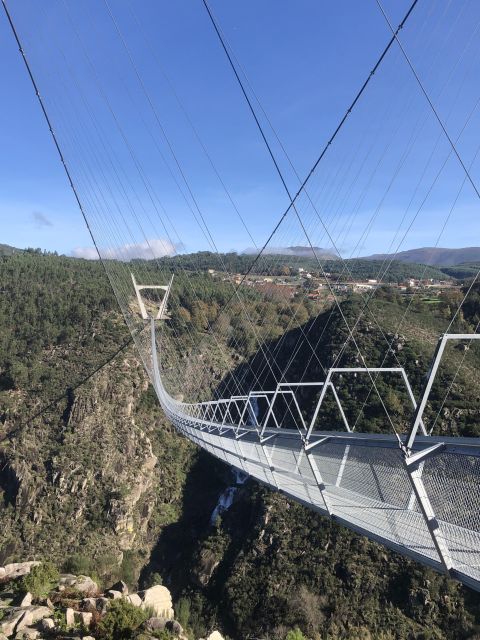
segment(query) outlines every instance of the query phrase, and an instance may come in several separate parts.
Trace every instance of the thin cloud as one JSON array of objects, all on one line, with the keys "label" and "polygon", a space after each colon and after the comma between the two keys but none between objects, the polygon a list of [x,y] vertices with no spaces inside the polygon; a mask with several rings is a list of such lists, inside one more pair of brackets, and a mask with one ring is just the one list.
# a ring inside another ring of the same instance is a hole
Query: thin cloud
[{"label": "thin cloud", "polygon": [[[115,248],[100,249],[102,259],[113,259],[127,262],[134,259],[142,259],[149,260],[174,255],[181,249],[181,245],[175,245],[165,239],[155,238],[141,243],[126,244]],[[94,247],[77,247],[72,250],[72,257],[94,260],[98,259],[98,253]]]},{"label": "thin cloud", "polygon": [[54,225],[53,224],[49,218],[44,214],[42,212],[34,211],[32,214],[32,219],[34,223],[35,227],[39,229],[47,227],[51,227]]}]

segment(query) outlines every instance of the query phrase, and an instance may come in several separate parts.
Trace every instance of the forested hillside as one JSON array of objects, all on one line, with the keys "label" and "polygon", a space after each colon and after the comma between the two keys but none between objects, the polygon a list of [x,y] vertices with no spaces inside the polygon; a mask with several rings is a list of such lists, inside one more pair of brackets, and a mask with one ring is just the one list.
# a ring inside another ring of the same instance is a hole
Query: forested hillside
[{"label": "forested hillside", "polygon": [[[281,640],[296,626],[310,639],[366,638],[472,639],[480,637],[480,599],[477,594],[378,545],[250,481],[238,486],[232,507],[211,524],[210,517],[220,494],[234,482],[230,470],[177,435],[165,420],[132,345],[100,263],[27,253],[0,258],[0,563],[41,557],[54,561],[62,570],[93,573],[106,585],[120,576],[132,585],[161,580],[170,588],[196,638],[218,626],[233,639],[273,638]],[[397,360],[406,366],[417,394],[435,342],[463,293],[456,290],[436,301],[412,300],[388,289],[379,291],[362,321],[362,344],[372,364],[384,358],[385,344],[374,328],[374,317],[394,344],[386,362]],[[252,291],[246,298],[255,321],[273,350],[281,339],[284,365],[294,350],[300,329],[307,331],[325,363],[332,360],[346,336],[338,312],[298,299],[297,324],[292,326],[283,301],[265,301]],[[448,352],[427,418],[433,424],[440,433],[479,435],[480,409],[477,386],[479,360],[478,349],[451,348]],[[184,311],[174,322],[183,347],[188,348],[187,330],[205,336],[209,325],[217,320],[230,289],[201,273],[194,276],[201,300],[192,300],[182,275],[175,284],[174,299]],[[410,414],[402,391],[385,381],[380,386],[400,430],[407,427]],[[351,419],[369,391],[367,384],[358,380],[338,385]],[[480,318],[480,293],[476,289],[455,326],[455,330],[474,330]],[[358,429],[386,430],[378,402],[371,401],[358,418]],[[207,352],[203,353],[217,386],[223,386],[231,375]],[[343,312],[352,322],[362,313],[363,301],[353,294],[343,301]],[[222,324],[225,335],[246,334],[234,307]],[[293,381],[303,371],[308,354],[300,349],[289,365],[288,375]],[[256,367],[256,342],[251,335],[244,353]],[[235,339],[225,344],[235,367]],[[452,394],[442,407],[444,392],[452,383]],[[319,377],[318,364],[312,363],[309,374]],[[397,333],[398,322],[409,306],[405,322]],[[333,407],[325,407],[334,429]],[[109,365],[89,375],[110,358]],[[353,350],[346,350],[345,359],[354,357]],[[312,398],[305,397],[306,412]]]},{"label": "forested hillside", "polygon": [[236,253],[217,254],[210,252],[200,252],[188,254],[182,254],[171,257],[166,257],[159,260],[160,265],[173,270],[183,269],[192,271],[212,269],[232,273],[245,273],[254,265],[253,273],[279,275],[284,275],[290,272],[295,275],[299,267],[319,274],[325,272],[331,274],[332,279],[348,280],[353,278],[359,280],[373,278],[389,283],[400,282],[410,278],[430,278],[442,280],[449,277],[440,269],[420,264],[408,264],[389,258],[384,260],[356,259],[350,259],[345,261],[328,259],[294,255],[263,255],[259,260],[255,262],[256,255]]}]

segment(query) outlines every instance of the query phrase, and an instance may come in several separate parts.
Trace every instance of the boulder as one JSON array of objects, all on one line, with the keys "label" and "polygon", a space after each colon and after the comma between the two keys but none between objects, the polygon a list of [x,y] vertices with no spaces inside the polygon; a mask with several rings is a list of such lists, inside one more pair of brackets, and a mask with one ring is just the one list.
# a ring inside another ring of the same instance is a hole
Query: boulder
[{"label": "boulder", "polygon": [[168,620],[166,623],[165,627],[169,632],[178,637],[183,635],[184,633],[183,627],[181,625],[178,621],[174,620]]},{"label": "boulder", "polygon": [[68,587],[72,586],[76,583],[77,579],[77,576],[72,574],[61,574],[58,583],[61,586]]},{"label": "boulder", "polygon": [[142,600],[140,596],[136,593],[125,596],[124,595],[124,599],[128,601],[133,605],[139,607],[143,606],[142,605]]},{"label": "boulder", "polygon": [[86,598],[82,599],[81,604],[82,608],[88,611],[96,610],[97,606],[97,598],[91,597]]},{"label": "boulder", "polygon": [[110,587],[110,590],[115,591],[119,591],[122,595],[126,596],[129,592],[127,584],[123,581],[122,582],[121,580],[116,583]]},{"label": "boulder", "polygon": [[174,618],[174,614],[171,595],[168,589],[162,585],[156,585],[144,591],[143,596],[142,608],[151,607],[157,616],[165,618],[168,620]]},{"label": "boulder", "polygon": [[0,610],[14,606],[15,598],[13,593],[9,592],[3,592],[0,597],[1,597],[0,604]]},{"label": "boulder", "polygon": [[8,637],[12,636],[15,631],[17,626],[22,619],[25,615],[25,610],[20,609],[16,609],[11,612],[7,617],[3,618],[0,622],[0,633],[4,634],[7,638]]},{"label": "boulder", "polygon": [[73,585],[76,590],[83,593],[98,593],[98,587],[97,583],[88,576],[81,575],[77,577],[77,578]]},{"label": "boulder", "polygon": [[162,631],[165,629],[167,621],[165,618],[157,617],[152,617],[147,620],[143,625],[146,630],[154,632],[155,631]]},{"label": "boulder", "polygon": [[42,564],[38,561],[28,561],[30,562],[14,563],[8,564],[3,567],[0,567],[0,578],[6,578],[11,579],[20,577],[28,574],[31,570],[31,568],[40,564]]},{"label": "boulder", "polygon": [[19,603],[19,606],[23,608],[26,607],[30,607],[32,604],[33,595],[29,592],[28,591],[23,597]]},{"label": "boulder", "polygon": [[82,640],[95,640],[95,638],[91,636],[83,636]]},{"label": "boulder", "polygon": [[48,632],[49,631],[53,630],[55,627],[55,623],[53,619],[51,618],[45,618],[41,621],[40,625],[41,629]]},{"label": "boulder", "polygon": [[207,638],[206,640],[224,640],[223,636],[216,630],[214,630]]},{"label": "boulder", "polygon": [[105,596],[110,599],[118,599],[122,598],[122,596],[121,592],[114,590],[108,590],[107,592],[106,590]]},{"label": "boulder", "polygon": [[105,613],[108,605],[109,599],[105,597],[100,597],[95,599],[95,607],[97,611],[101,613]]},{"label": "boulder", "polygon": [[65,612],[66,620],[66,624],[67,628],[69,628],[74,627],[75,623],[75,613],[73,609],[73,608],[68,607]]},{"label": "boulder", "polygon": [[74,620],[82,626],[88,629],[91,625],[93,616],[92,612],[81,612],[75,611],[74,614]]},{"label": "boulder", "polygon": [[27,627],[15,634],[15,640],[36,640],[41,637],[40,631],[38,629]]},{"label": "boulder", "polygon": [[32,607],[25,608],[20,611],[24,612],[23,617],[19,621],[15,629],[17,632],[27,627],[35,624],[44,618],[51,616],[52,611],[48,607],[42,606],[30,606]]}]

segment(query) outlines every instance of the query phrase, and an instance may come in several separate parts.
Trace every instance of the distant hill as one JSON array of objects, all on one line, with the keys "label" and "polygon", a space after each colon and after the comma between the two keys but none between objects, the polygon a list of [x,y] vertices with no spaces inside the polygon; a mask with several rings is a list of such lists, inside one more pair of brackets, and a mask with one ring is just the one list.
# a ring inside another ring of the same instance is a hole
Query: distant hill
[{"label": "distant hill", "polygon": [[[327,259],[330,260],[340,260],[339,256],[331,250],[319,247],[301,246],[291,246],[287,247],[267,247],[263,253],[266,255],[275,255],[294,256],[312,258],[316,257],[323,260]],[[243,254],[251,255],[258,253],[258,249],[250,247],[244,250]]]},{"label": "distant hill", "polygon": [[442,267],[441,271],[451,277],[462,280],[475,277],[480,269],[480,262],[476,263],[463,263],[458,265]]},{"label": "distant hill", "polygon": [[1,244],[0,242],[0,256],[5,256],[12,255],[16,253],[21,253],[24,251],[6,244]]},{"label": "distant hill", "polygon": [[[411,263],[424,264],[432,266],[446,266],[444,267],[454,266],[466,263],[480,262],[480,247],[470,247],[454,249],[430,247],[424,247],[400,252],[395,255],[395,260],[406,263]],[[375,254],[362,258],[365,260],[383,260],[390,257],[389,254]]]},{"label": "distant hill", "polygon": [[[380,260],[351,259],[343,262],[339,259],[325,258],[319,261],[311,255],[275,254],[266,254],[255,263],[252,273],[266,275],[285,275],[285,268],[290,269],[292,273],[297,273],[299,267],[321,277],[323,271],[330,273],[334,280],[346,281],[350,280],[381,279],[384,283],[400,282],[410,278],[420,279],[429,278],[444,280],[448,278],[443,269],[412,263],[407,263],[394,260],[387,264]],[[231,273],[243,274],[250,270],[255,259],[255,254],[246,254],[228,253],[219,255],[211,252],[198,252],[161,258],[159,262],[173,271],[177,269],[192,271],[212,269],[220,272],[224,270]]]}]

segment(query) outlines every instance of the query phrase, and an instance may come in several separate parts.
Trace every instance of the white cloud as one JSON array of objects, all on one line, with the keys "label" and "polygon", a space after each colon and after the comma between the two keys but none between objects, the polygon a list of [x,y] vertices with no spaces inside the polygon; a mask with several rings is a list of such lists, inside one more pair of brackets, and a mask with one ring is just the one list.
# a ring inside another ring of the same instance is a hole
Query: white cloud
[{"label": "white cloud", "polygon": [[86,259],[89,260],[94,260],[98,259],[98,253],[94,247],[77,247],[72,250],[71,254],[73,257]]},{"label": "white cloud", "polygon": [[[158,238],[154,238],[141,243],[126,244],[115,248],[100,248],[101,257],[104,259],[114,259],[128,262],[133,259],[142,259],[149,260],[174,255],[180,247],[180,245],[174,245],[169,240]],[[77,247],[72,250],[72,257],[82,258],[90,260],[94,260],[98,259],[98,253],[94,247]]]}]

